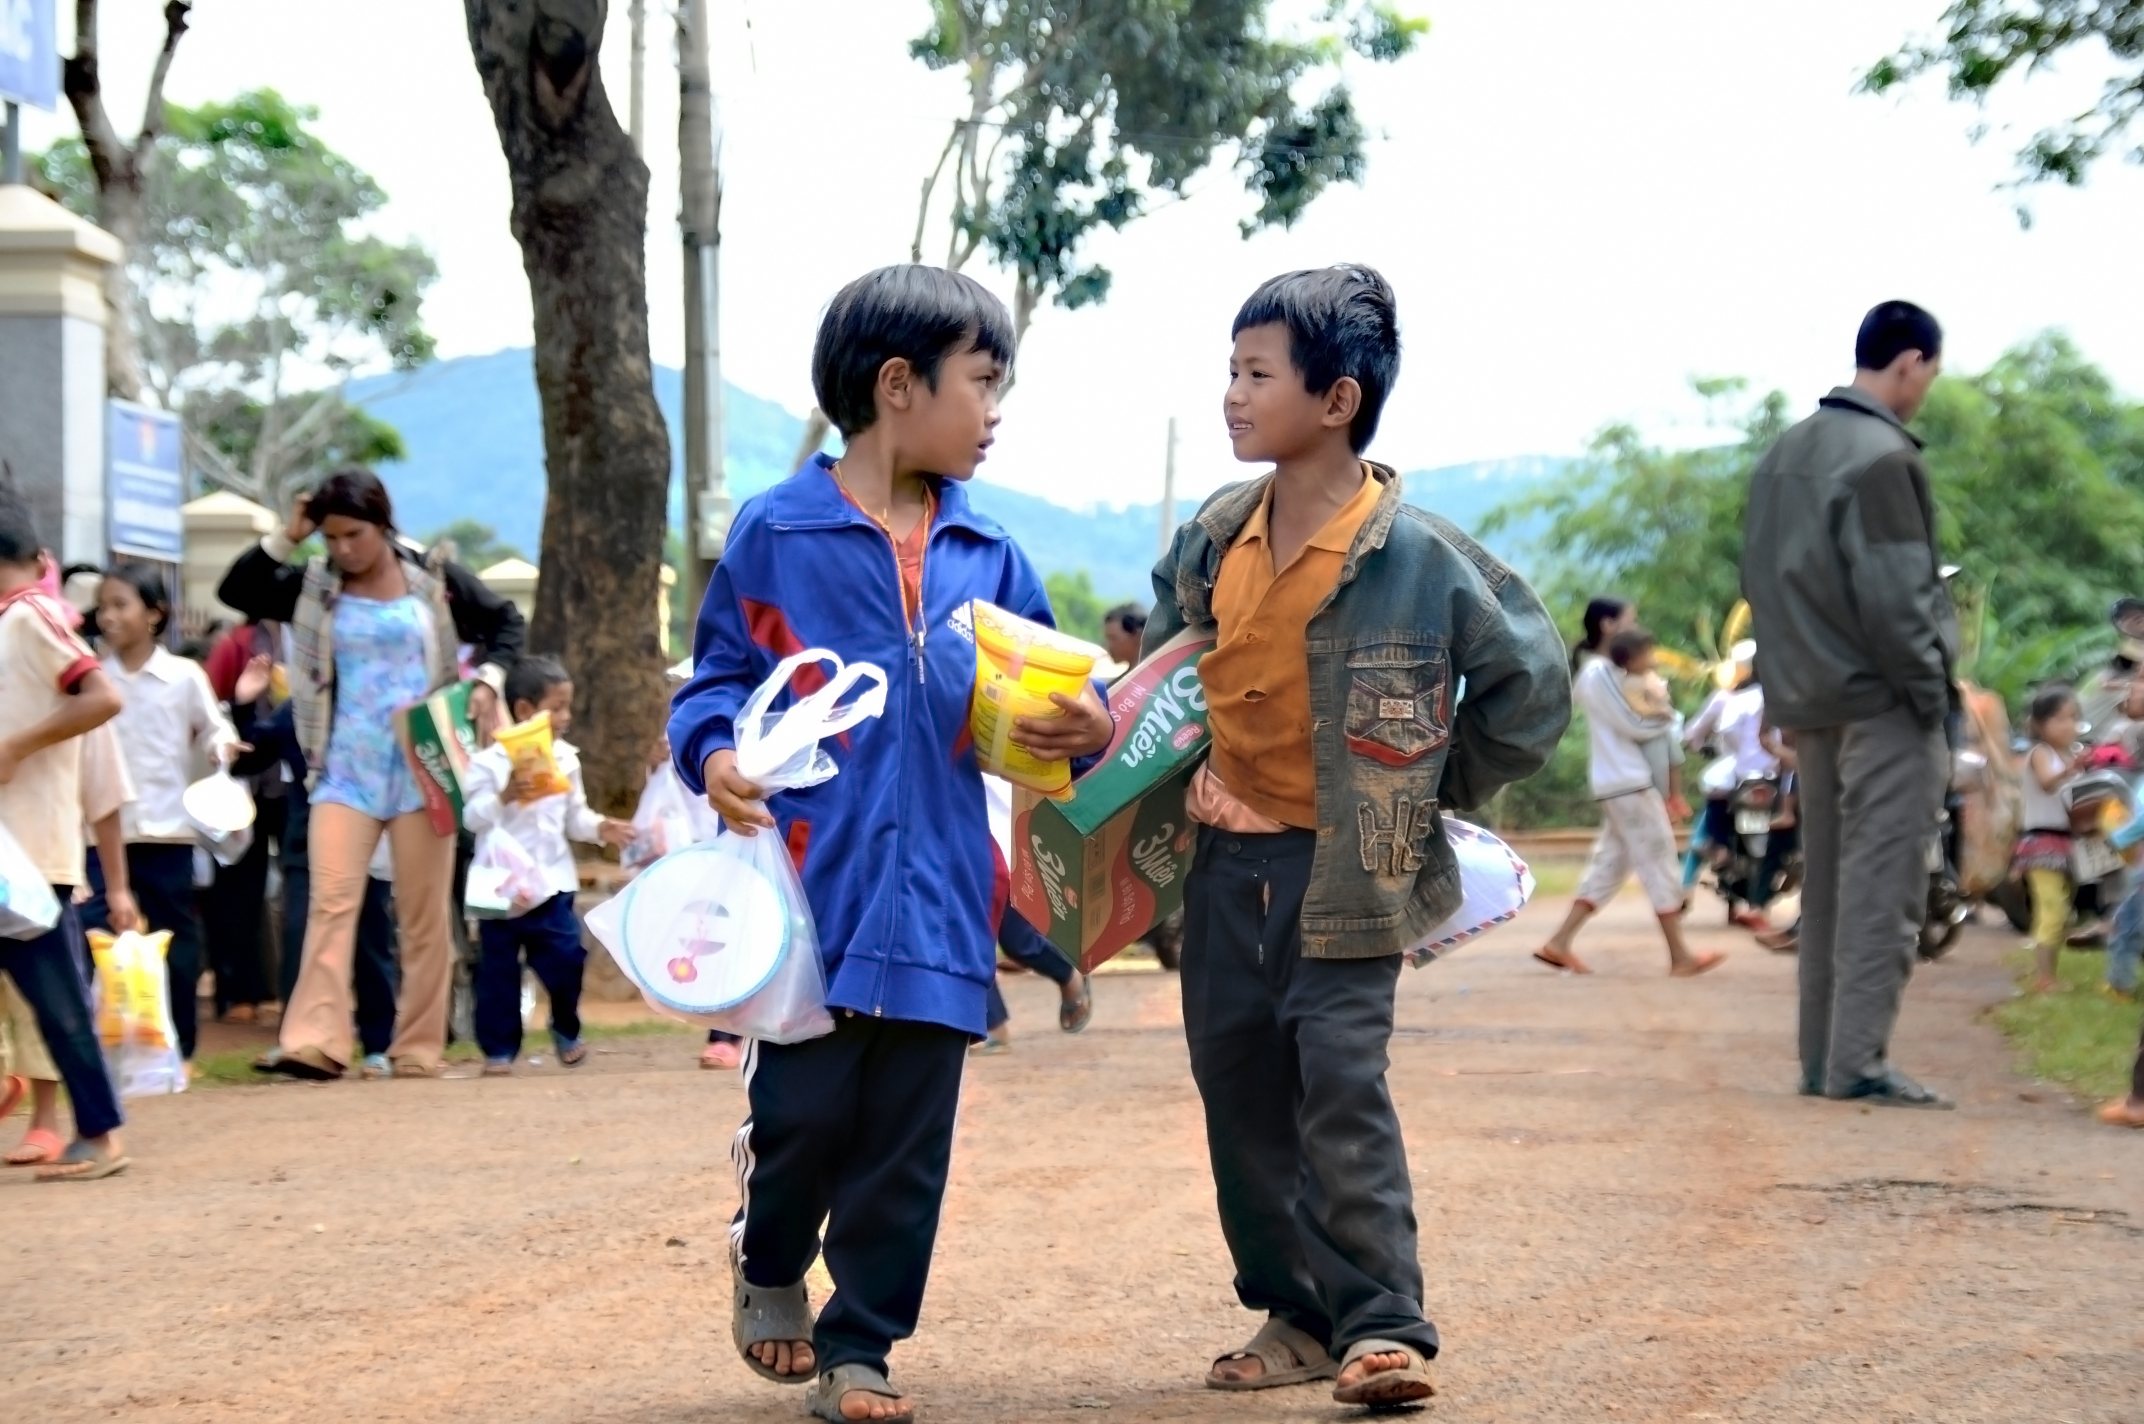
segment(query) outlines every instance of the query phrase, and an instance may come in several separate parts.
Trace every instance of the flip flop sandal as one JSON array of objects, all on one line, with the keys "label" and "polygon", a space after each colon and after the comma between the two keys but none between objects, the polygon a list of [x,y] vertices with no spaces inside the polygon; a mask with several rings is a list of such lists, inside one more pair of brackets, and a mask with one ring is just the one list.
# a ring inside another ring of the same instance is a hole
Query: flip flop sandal
[{"label": "flip flop sandal", "polygon": [[589,1049],[584,1042],[576,1041],[568,1046],[558,1047],[557,1054],[560,1062],[564,1067],[573,1068],[582,1065],[589,1057]]},{"label": "flip flop sandal", "polygon": [[446,1076],[444,1064],[429,1064],[413,1059],[402,1059],[392,1061],[392,1076],[397,1079],[440,1079]]},{"label": "flip flop sandal", "polygon": [[1371,1374],[1351,1384],[1337,1386],[1332,1394],[1336,1403],[1380,1410],[1403,1408],[1434,1396],[1436,1389],[1435,1373],[1429,1361],[1418,1348],[1401,1342],[1381,1339],[1369,1339],[1356,1342],[1347,1349],[1341,1364],[1342,1369],[1370,1354],[1404,1354],[1409,1362],[1404,1368]]},{"label": "flip flop sandal", "polygon": [[67,1144],[56,1134],[46,1129],[30,1129],[17,1146],[5,1155],[4,1163],[11,1167],[29,1167],[40,1166],[57,1161],[64,1153]]},{"label": "flip flop sandal", "polygon": [[255,1060],[253,1067],[256,1072],[281,1075],[308,1081],[333,1081],[343,1076],[343,1068],[315,1049],[307,1048],[286,1052],[278,1048],[271,1050]]},{"label": "flip flop sandal", "polygon": [[[841,1424],[851,1424],[841,1410],[841,1401],[849,1392],[863,1392],[891,1399],[900,1397],[884,1373],[867,1365],[849,1364],[836,1367],[820,1376],[811,1393],[808,1406],[813,1417]],[[912,1424],[917,1415],[912,1408],[896,1414],[883,1416],[872,1424]]]},{"label": "flip flop sandal", "polygon": [[[1270,1316],[1243,1349],[1217,1358],[1205,1378],[1206,1387],[1217,1391],[1244,1392],[1275,1388],[1336,1377],[1339,1367],[1326,1349],[1304,1331]],[[1220,1365],[1253,1359],[1260,1361],[1264,1371],[1255,1378],[1233,1379],[1217,1373]]]},{"label": "flip flop sandal", "polygon": [[811,1372],[783,1374],[752,1355],[752,1346],[768,1343],[812,1342],[815,1325],[804,1280],[784,1288],[763,1288],[749,1284],[733,1263],[734,1291],[732,1317],[732,1338],[741,1358],[755,1374],[782,1385],[811,1384]]},{"label": "flip flop sandal", "polygon": [[101,1151],[85,1141],[76,1140],[55,1163],[40,1170],[37,1176],[38,1182],[62,1182],[102,1180],[124,1171],[129,1166],[129,1159],[119,1152]]},{"label": "flip flop sandal", "polygon": [[1089,1025],[1093,1017],[1094,1005],[1091,978],[1082,974],[1079,996],[1071,1002],[1061,1004],[1058,1016],[1061,1030],[1068,1034],[1079,1034]]}]

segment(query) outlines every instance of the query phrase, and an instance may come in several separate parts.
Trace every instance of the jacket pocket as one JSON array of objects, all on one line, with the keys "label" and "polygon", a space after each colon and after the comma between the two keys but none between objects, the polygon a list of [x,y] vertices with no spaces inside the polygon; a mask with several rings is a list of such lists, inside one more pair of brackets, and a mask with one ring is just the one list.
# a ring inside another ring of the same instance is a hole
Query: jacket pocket
[{"label": "jacket pocket", "polygon": [[1362,646],[1346,653],[1347,689],[1344,726],[1349,751],[1386,767],[1409,768],[1443,749],[1450,741],[1450,682],[1448,656],[1443,648],[1420,644],[1385,642]]}]

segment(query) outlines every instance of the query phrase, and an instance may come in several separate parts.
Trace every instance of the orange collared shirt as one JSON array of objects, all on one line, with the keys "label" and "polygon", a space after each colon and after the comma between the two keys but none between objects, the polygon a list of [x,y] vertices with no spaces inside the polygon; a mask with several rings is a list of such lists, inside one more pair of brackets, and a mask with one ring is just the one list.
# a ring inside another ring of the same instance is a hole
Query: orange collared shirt
[{"label": "orange collared shirt", "polygon": [[1228,792],[1258,814],[1288,826],[1313,829],[1318,825],[1306,634],[1310,618],[1336,586],[1350,546],[1382,496],[1383,486],[1365,465],[1362,487],[1306,544],[1285,568],[1275,569],[1270,535],[1271,489],[1223,559],[1213,595],[1218,641],[1198,666],[1208,703],[1212,741],[1211,768]]}]

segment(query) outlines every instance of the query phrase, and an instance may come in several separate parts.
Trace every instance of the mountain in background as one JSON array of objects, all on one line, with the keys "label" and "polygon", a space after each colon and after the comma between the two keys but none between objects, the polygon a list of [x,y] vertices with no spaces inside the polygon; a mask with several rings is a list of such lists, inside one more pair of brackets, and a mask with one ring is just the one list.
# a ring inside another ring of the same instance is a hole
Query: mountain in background
[{"label": "mountain in background", "polygon": [[[477,519],[534,560],[539,549],[545,479],[540,414],[530,349],[438,362],[411,373],[354,381],[350,400],[400,430],[410,458],[381,467],[403,528],[422,535],[461,518]],[[1081,512],[994,483],[985,476],[973,487],[977,504],[999,520],[1045,572],[1086,570],[1102,598],[1146,600],[1159,541],[1159,503]],[[1408,473],[1407,498],[1472,532],[1495,506],[1537,489],[1567,467],[1560,457],[1528,456]],[[726,472],[733,495],[740,501],[785,477],[803,431],[802,418],[761,396],[727,385],[725,411]],[[682,375],[677,369],[656,367],[657,398],[672,435],[671,523],[682,524]],[[1522,561],[1535,529],[1522,524],[1486,542],[1497,552]]]}]

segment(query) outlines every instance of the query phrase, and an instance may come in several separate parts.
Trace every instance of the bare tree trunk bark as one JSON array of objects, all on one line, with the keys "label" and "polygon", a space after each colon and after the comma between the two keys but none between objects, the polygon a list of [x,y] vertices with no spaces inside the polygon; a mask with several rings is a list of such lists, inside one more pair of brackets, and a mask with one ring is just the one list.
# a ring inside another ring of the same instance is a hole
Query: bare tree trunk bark
[{"label": "bare tree trunk bark", "polygon": [[511,227],[523,251],[532,296],[536,377],[542,406],[548,487],[531,649],[560,655],[578,683],[576,728],[590,800],[615,812],[628,806],[661,725],[666,698],[656,617],[662,568],[669,469],[669,439],[656,402],[649,345],[644,248],[649,176],[608,102],[598,65],[606,8],[604,0],[464,0],[475,63],[494,114],[512,183]]},{"label": "bare tree trunk bark", "polygon": [[140,132],[130,145],[120,137],[109,115],[102,89],[98,34],[98,0],[76,0],[76,51],[63,62],[63,88],[79,124],[99,191],[98,222],[127,248],[128,259],[108,268],[102,281],[108,309],[106,352],[107,380],[111,395],[139,401],[145,385],[136,322],[136,296],[130,264],[145,221],[148,182],[153,173],[157,139],[164,127],[164,88],[179,41],[188,28],[191,0],[168,0],[164,7],[166,35],[152,69]]},{"label": "bare tree trunk bark", "polygon": [[727,534],[731,507],[724,480],[723,415],[719,333],[719,276],[721,183],[712,91],[707,0],[681,0],[677,18],[680,91],[680,171],[686,346],[684,381],[686,533],[684,570],[679,594],[696,615]]}]

